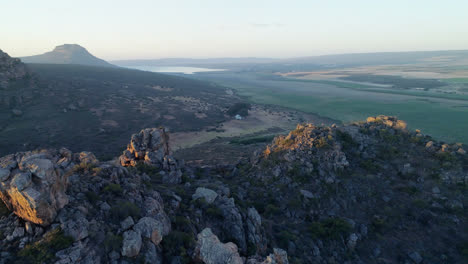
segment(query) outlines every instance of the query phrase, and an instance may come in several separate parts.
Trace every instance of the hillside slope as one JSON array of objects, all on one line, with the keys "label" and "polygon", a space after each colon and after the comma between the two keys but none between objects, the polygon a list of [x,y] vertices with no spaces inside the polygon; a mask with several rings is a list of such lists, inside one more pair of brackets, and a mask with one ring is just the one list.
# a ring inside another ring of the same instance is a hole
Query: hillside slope
[{"label": "hillside slope", "polygon": [[162,128],[145,129],[133,136],[118,162],[100,162],[89,152],[73,153],[67,149],[24,152],[0,158],[0,197],[9,208],[0,208],[0,263],[148,263],[246,263],[251,264],[330,263],[465,263],[468,259],[468,210],[468,158],[465,145],[438,142],[418,131],[408,131],[404,122],[393,117],[377,116],[362,122],[339,126],[322,127],[311,124],[300,125],[286,136],[277,137],[267,148],[254,154],[251,159],[227,166],[191,167],[171,156],[167,132]]},{"label": "hillside slope", "polygon": [[239,98],[234,95],[226,93],[224,89],[205,82],[161,74],[109,67],[99,67],[78,65],[38,64],[21,65],[28,69],[28,75],[16,81],[9,81],[10,85],[8,89],[0,89],[0,155],[31,149],[67,146],[73,151],[84,150],[92,151],[101,157],[105,155],[110,158],[118,154],[130,135],[143,127],[165,126],[172,131],[191,131],[215,126],[226,119],[225,111],[229,106],[238,102]]},{"label": "hillside slope", "polygon": [[117,67],[109,63],[92,55],[83,47],[79,45],[75,44],[64,44],[64,45],[55,46],[54,50],[38,55],[23,57],[21,59],[23,62],[28,63],[56,64],[70,64],[87,65],[94,66],[113,67]]}]

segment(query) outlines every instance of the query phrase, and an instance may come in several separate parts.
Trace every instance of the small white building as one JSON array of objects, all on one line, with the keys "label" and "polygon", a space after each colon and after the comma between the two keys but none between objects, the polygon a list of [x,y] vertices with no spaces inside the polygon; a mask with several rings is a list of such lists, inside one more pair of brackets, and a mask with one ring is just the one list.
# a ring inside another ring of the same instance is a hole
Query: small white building
[{"label": "small white building", "polygon": [[236,121],[237,120],[242,120],[243,118],[241,115],[237,114],[235,116]]}]

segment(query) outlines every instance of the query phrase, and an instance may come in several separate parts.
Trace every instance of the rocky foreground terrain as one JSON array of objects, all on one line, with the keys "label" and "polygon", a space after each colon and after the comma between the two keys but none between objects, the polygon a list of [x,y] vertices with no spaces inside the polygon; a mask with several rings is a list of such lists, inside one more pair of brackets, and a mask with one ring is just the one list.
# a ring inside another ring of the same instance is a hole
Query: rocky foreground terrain
[{"label": "rocky foreground terrain", "polygon": [[0,197],[3,201],[0,211],[0,263],[250,263],[406,263],[410,264],[433,263],[468,263],[468,198],[468,160],[465,145],[441,143],[418,131],[408,131],[404,122],[392,117],[369,117],[366,121],[342,126],[319,127],[312,124],[299,125],[287,135],[275,138],[267,148],[252,154],[251,158],[226,166],[191,167],[172,157],[168,140],[170,136],[164,128],[150,128],[133,135],[122,155],[112,161],[101,162],[90,152],[73,153],[65,148],[37,150],[12,154],[0,158]]}]

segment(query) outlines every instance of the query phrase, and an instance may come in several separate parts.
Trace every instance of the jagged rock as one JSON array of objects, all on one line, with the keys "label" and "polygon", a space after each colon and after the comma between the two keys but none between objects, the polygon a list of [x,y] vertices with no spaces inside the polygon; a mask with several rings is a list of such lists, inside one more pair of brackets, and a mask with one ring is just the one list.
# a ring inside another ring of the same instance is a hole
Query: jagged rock
[{"label": "jagged rock", "polygon": [[10,82],[20,80],[25,78],[30,75],[28,68],[17,58],[12,58],[6,53],[0,50],[0,89],[9,87]]},{"label": "jagged rock", "polygon": [[247,214],[247,218],[246,222],[247,226],[247,240],[250,245],[255,245],[256,253],[261,255],[266,252],[267,244],[262,227],[262,221],[260,215],[255,208],[249,208]]},{"label": "jagged rock", "polygon": [[412,252],[408,254],[408,255],[413,262],[417,264],[421,263],[423,259],[421,256],[418,252]]},{"label": "jagged rock", "polygon": [[349,237],[347,243],[348,248],[352,250],[354,250],[354,249],[356,246],[358,240],[358,236],[354,233],[352,233]]},{"label": "jagged rock", "polygon": [[198,187],[192,197],[193,200],[196,200],[200,198],[204,198],[207,203],[210,204],[214,202],[218,195],[216,192],[210,189],[202,187]]},{"label": "jagged rock", "polygon": [[287,264],[289,263],[287,253],[285,250],[277,248],[273,248],[273,253],[268,256],[265,261],[264,261],[260,264]]},{"label": "jagged rock", "polygon": [[125,220],[120,223],[122,230],[126,230],[132,227],[134,224],[133,218],[130,216],[128,216]]},{"label": "jagged rock", "polygon": [[242,264],[243,262],[238,252],[238,248],[234,243],[230,242],[224,244],[220,242],[217,236],[213,234],[210,228],[206,228],[197,235],[197,242],[195,252],[195,258],[201,261],[206,264]]},{"label": "jagged rock", "polygon": [[130,143],[119,159],[122,166],[136,166],[138,163],[143,162],[161,169],[167,172],[167,174],[163,174],[163,182],[168,183],[180,183],[182,174],[178,162],[171,156],[169,144],[169,135],[164,128],[147,128],[140,131],[140,133],[132,135]]},{"label": "jagged rock", "polygon": [[129,231],[124,232],[123,236],[122,249],[121,253],[123,256],[132,257],[136,256],[139,254],[142,244],[142,239],[140,233],[132,230],[127,230]]},{"label": "jagged rock", "polygon": [[163,161],[165,156],[170,155],[169,150],[169,136],[166,132],[164,128],[148,128],[140,131],[140,133],[132,135],[130,143],[127,147],[127,149],[120,158],[122,166],[135,166],[137,163],[137,161],[145,161],[150,164],[153,164],[162,166]]},{"label": "jagged rock", "polygon": [[80,213],[78,213],[74,215],[69,220],[62,224],[62,228],[65,232],[65,233],[74,238],[75,241],[78,241],[88,237],[89,233],[88,229],[89,225],[89,221]]},{"label": "jagged rock", "polygon": [[233,198],[228,198],[223,196],[216,199],[215,205],[220,209],[223,216],[224,221],[222,222],[222,226],[224,233],[229,234],[229,237],[235,240],[242,252],[246,252],[247,248],[244,227],[242,217],[239,210],[236,206]]},{"label": "jagged rock", "polygon": [[15,214],[28,221],[45,226],[51,223],[59,210],[68,203],[68,198],[65,193],[67,186],[67,175],[64,170],[57,165],[57,162],[62,159],[68,159],[53,150],[42,150],[44,151],[26,152],[18,153],[14,155],[10,155],[0,158],[0,166],[2,169],[2,181],[0,185],[0,197],[10,210],[14,211]]},{"label": "jagged rock", "polygon": [[25,229],[27,233],[31,235],[35,233],[34,232],[33,226],[30,222],[26,222],[25,225]]},{"label": "jagged rock", "polygon": [[7,169],[0,168],[0,182],[6,181],[9,177],[10,175],[10,171],[11,170]]},{"label": "jagged rock", "polygon": [[315,198],[315,197],[312,192],[305,190],[301,189],[300,192],[305,198],[311,199]]},{"label": "jagged rock", "polygon": [[149,217],[144,217],[139,220],[137,224],[134,225],[133,229],[137,231],[144,237],[149,239],[156,245],[157,245],[162,241],[163,237],[169,233],[170,231],[170,222],[169,224],[163,221],[159,221],[153,218]]}]

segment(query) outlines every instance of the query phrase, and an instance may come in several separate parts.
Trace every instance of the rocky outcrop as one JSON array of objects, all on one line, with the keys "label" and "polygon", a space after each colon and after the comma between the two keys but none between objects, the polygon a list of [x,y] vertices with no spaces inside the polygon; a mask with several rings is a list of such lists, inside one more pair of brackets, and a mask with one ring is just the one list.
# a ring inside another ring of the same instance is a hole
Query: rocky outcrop
[{"label": "rocky outcrop", "polygon": [[328,182],[333,182],[335,177],[336,172],[340,171],[347,167],[349,163],[341,145],[337,144],[335,131],[336,127],[318,127],[312,124],[300,124],[286,136],[278,136],[272,144],[268,145],[266,149],[260,157],[254,161],[257,163],[266,160],[278,159],[284,161],[283,166],[272,167],[272,175],[277,176],[288,171],[299,170],[304,173],[310,173],[316,169],[322,177],[326,178]]},{"label": "rocky outcrop", "polygon": [[51,223],[57,214],[57,211],[65,206],[68,202],[68,198],[65,192],[67,188],[67,176],[66,172],[71,169],[69,166],[72,160],[72,153],[65,149],[59,151],[47,150],[41,151],[20,153],[6,156],[0,159],[0,197],[10,210],[20,217],[28,221],[45,226]]},{"label": "rocky outcrop", "polygon": [[241,252],[246,252],[247,248],[245,233],[242,216],[239,210],[235,204],[234,198],[229,198],[222,196],[217,199],[215,204],[221,211],[222,217],[223,215],[222,229],[226,236],[234,239],[239,247]]},{"label": "rocky outcrop", "polygon": [[8,87],[10,82],[23,79],[30,74],[27,68],[20,60],[15,58],[11,58],[8,54],[0,50],[0,90]]},{"label": "rocky outcrop", "polygon": [[169,135],[164,128],[148,128],[141,131],[137,134],[133,134],[127,148],[120,157],[120,162],[122,166],[136,166],[140,163],[144,163],[162,169],[163,181],[169,183],[180,183],[182,174],[181,169],[176,159],[171,156],[169,144]]},{"label": "rocky outcrop", "polygon": [[234,243],[230,242],[224,244],[220,242],[217,236],[213,234],[210,228],[206,228],[201,232],[197,235],[197,242],[195,252],[195,258],[202,262],[206,264],[243,264],[243,261],[238,252],[237,246]]},{"label": "rocky outcrop", "polygon": [[249,245],[254,246],[257,254],[262,255],[266,253],[267,242],[265,236],[262,224],[261,216],[256,209],[252,207],[253,208],[248,208],[247,215],[246,223],[247,229],[247,241]]}]

